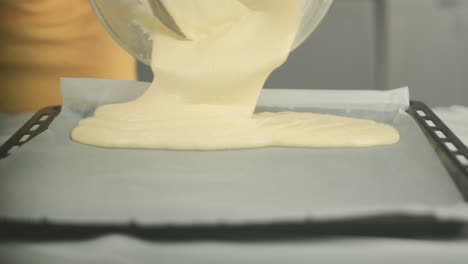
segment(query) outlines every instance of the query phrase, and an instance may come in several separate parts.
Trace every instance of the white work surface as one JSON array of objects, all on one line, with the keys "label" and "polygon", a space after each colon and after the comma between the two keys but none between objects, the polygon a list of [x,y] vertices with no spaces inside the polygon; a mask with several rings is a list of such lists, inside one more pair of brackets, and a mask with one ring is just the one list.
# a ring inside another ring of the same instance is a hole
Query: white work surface
[{"label": "white work surface", "polygon": [[[28,242],[4,243],[0,244],[0,263],[151,263],[463,263],[467,263],[468,255],[468,238],[455,240],[416,240],[372,238],[329,238],[292,241],[262,242],[234,242],[210,241],[186,243],[154,242],[144,241],[122,236],[113,235],[90,240],[67,242]],[[0,143],[4,140],[28,119],[28,115],[14,116],[1,115],[0,120]]]},{"label": "white work surface", "polygon": [[117,236],[109,236],[94,240],[79,242],[49,243],[20,243],[0,245],[0,255],[4,263],[16,263],[53,264],[57,263],[78,264],[110,263],[114,264],[133,263],[183,264],[185,263],[222,264],[254,263],[277,264],[302,263],[307,264],[316,263],[325,264],[330,263],[363,264],[367,263],[378,264],[400,263],[423,264],[435,263],[466,264],[468,257],[468,240],[456,241],[429,241],[367,238],[353,239],[335,238],[293,242],[235,243],[213,242],[183,243],[154,243],[136,240],[127,237]]}]

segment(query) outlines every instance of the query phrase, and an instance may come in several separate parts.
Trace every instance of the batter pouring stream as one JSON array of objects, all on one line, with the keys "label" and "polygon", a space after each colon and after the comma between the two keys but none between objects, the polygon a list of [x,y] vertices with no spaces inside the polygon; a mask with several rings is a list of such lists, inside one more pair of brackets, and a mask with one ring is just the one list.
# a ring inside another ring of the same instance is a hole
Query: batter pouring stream
[{"label": "batter pouring stream", "polygon": [[79,142],[102,147],[192,150],[208,150],[250,148],[272,146],[301,147],[362,147],[393,144],[399,141],[399,133],[390,126],[372,121],[309,113],[263,113],[253,114],[260,91],[271,72],[284,63],[290,52],[298,30],[303,4],[301,0],[179,0],[168,2],[168,10],[173,14],[181,29],[191,40],[183,40],[165,30],[144,10],[140,10],[141,24],[151,32],[154,45],[153,49],[152,66],[155,78],[150,88],[138,99],[128,103],[104,106],[97,109],[93,117],[82,120],[72,133],[72,138]]}]

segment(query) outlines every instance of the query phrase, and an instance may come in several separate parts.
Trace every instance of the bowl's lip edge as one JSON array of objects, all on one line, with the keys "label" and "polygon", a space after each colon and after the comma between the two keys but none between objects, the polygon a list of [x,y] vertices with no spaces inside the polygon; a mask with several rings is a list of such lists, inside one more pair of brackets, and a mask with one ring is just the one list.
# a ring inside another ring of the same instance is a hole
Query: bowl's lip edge
[{"label": "bowl's lip edge", "polygon": [[102,25],[111,37],[116,41],[119,46],[123,48],[126,52],[135,58],[139,61],[149,66],[151,62],[142,57],[137,54],[133,53],[131,49],[121,40],[105,18],[95,0],[89,0],[91,6],[96,16]]}]

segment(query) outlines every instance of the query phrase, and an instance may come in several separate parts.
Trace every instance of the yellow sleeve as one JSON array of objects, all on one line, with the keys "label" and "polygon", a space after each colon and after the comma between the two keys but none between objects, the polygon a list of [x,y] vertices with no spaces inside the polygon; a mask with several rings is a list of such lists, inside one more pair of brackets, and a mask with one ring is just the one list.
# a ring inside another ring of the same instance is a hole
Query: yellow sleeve
[{"label": "yellow sleeve", "polygon": [[134,59],[122,50],[108,35],[97,20],[87,0],[0,0],[0,112],[13,112],[34,111],[45,106],[61,104],[62,100],[60,94],[59,81],[60,77],[88,77],[135,80],[135,64]]}]

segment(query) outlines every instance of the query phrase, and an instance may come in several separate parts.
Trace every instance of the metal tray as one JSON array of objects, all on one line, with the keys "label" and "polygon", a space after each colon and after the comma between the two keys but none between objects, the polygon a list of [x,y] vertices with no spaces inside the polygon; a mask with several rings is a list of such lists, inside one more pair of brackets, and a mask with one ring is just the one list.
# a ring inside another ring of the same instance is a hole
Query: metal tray
[{"label": "metal tray", "polygon": [[[46,219],[42,221],[28,221],[9,219],[0,220],[0,238],[4,240],[44,240],[83,239],[113,233],[120,233],[146,239],[170,241],[211,239],[236,240],[288,239],[315,236],[329,236],[333,235],[348,236],[379,236],[402,237],[442,237],[463,235],[467,227],[465,222],[455,221],[444,221],[431,217],[413,217],[392,214],[341,220],[309,220],[294,222],[278,222],[267,224],[223,224],[186,226],[170,225],[165,226],[155,225],[143,225],[135,223],[119,224],[75,224],[52,222]],[[468,149],[424,103],[418,102],[412,102],[408,113],[415,119],[426,135],[438,156],[443,163],[465,200],[468,201],[468,166],[462,162],[468,157]],[[0,148],[0,157],[4,158],[10,155],[14,155],[14,150],[46,130],[53,121],[60,113],[61,107],[56,106],[43,109],[37,113]]]}]

